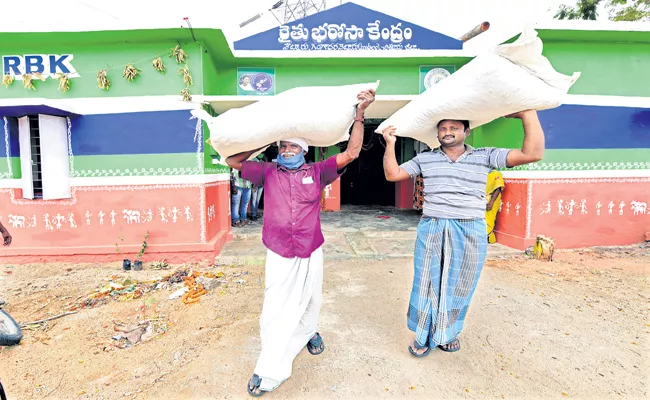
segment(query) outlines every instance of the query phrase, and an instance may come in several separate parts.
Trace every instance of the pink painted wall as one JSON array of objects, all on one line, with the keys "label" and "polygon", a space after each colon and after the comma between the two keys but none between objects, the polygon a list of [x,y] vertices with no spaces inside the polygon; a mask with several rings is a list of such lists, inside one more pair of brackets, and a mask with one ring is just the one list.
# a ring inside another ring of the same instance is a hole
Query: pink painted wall
[{"label": "pink painted wall", "polygon": [[208,184],[182,184],[125,186],[73,187],[71,199],[55,201],[23,200],[19,189],[0,189],[1,219],[13,236],[13,245],[0,252],[0,258],[13,261],[35,259],[46,256],[52,259],[62,257],[93,255],[89,260],[94,260],[97,256],[119,259],[124,257],[116,252],[116,242],[124,254],[133,259],[138,252],[146,231],[150,232],[146,254],[148,258],[155,257],[155,253],[177,254],[186,252],[213,253],[221,247],[225,241],[230,223],[228,212],[229,188],[228,182],[216,182]]},{"label": "pink painted wall", "polygon": [[[506,190],[503,197],[503,205],[497,221],[497,239],[500,243],[513,247],[523,249],[533,243],[536,235],[541,234],[553,237],[557,248],[575,248],[595,246],[627,245],[644,242],[646,234],[650,229],[650,178],[597,178],[593,179],[560,179],[538,180],[506,179]],[[520,206],[519,216],[516,212],[516,205]]]}]

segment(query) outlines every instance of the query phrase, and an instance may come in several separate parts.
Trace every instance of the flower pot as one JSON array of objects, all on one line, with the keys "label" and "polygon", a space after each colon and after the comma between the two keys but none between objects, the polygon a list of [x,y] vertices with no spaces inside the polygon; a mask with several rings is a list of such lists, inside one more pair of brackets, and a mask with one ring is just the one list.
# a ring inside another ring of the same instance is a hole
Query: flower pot
[{"label": "flower pot", "polygon": [[131,270],[131,261],[127,259],[124,259],[123,262],[123,270]]},{"label": "flower pot", "polygon": [[135,271],[139,271],[143,270],[143,265],[141,260],[135,260],[133,264],[133,270]]}]

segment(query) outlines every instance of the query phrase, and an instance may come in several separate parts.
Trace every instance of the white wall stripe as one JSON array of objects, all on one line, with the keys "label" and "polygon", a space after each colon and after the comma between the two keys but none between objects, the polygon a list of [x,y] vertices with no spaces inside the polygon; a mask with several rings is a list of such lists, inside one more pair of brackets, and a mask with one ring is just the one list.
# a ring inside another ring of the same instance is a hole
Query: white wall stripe
[{"label": "white wall stripe", "polygon": [[629,177],[633,178],[638,177],[650,177],[650,169],[642,169],[638,170],[607,170],[565,171],[501,171],[504,178],[515,179],[567,179],[590,178],[620,178]]},{"label": "white wall stripe", "polygon": [[[194,95],[192,102],[183,102],[179,96],[174,95],[170,96],[138,96],[103,98],[44,99],[40,98],[0,99],[0,106],[28,106],[47,105],[71,113],[84,115],[163,111],[187,110],[198,109],[203,102],[208,102],[221,112],[231,108],[242,107],[264,99],[259,97],[251,96],[210,96]],[[650,97],[620,96],[590,95],[566,95],[564,104],[580,105],[630,107],[650,108]],[[375,103],[370,107],[381,108],[382,104],[390,105],[389,110],[392,113],[417,97],[416,95],[377,95]]]},{"label": "white wall stripe", "polygon": [[3,117],[4,127],[4,137],[6,152],[6,160],[7,164],[8,172],[0,175],[0,178],[5,177],[10,179],[13,178],[13,173],[11,160],[10,155],[10,145],[9,136],[8,119],[5,117]]},{"label": "white wall stripe", "polygon": [[564,104],[596,106],[607,106],[630,107],[650,108],[650,97],[620,96],[589,95],[577,95],[567,95],[565,99]]},{"label": "white wall stripe", "polygon": [[[164,176],[139,176],[117,177],[81,177],[71,178],[71,187],[112,186],[154,185],[177,184],[207,184],[217,182],[229,181],[230,176],[227,172],[222,174],[202,175],[186,175]],[[0,188],[21,188],[21,179],[0,179]]]},{"label": "white wall stripe", "polygon": [[45,105],[65,111],[70,113],[83,115],[94,114],[107,114],[137,112],[164,111],[189,110],[199,108],[201,103],[200,96],[193,96],[192,102],[186,102],[182,101],[180,95],[171,95],[169,96],[139,96],[117,97],[105,98],[95,97],[64,99],[28,98],[4,99],[0,99],[0,107],[5,106],[32,106]]}]

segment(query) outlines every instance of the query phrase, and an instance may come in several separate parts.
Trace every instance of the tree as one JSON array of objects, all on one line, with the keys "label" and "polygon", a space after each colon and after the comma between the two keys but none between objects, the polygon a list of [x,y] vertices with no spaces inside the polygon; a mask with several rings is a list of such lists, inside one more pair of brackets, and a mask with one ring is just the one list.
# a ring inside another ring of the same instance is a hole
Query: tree
[{"label": "tree", "polygon": [[564,4],[560,5],[559,9],[554,18],[562,20],[596,20],[598,16],[597,8],[601,0],[578,0],[576,6],[572,7]]},{"label": "tree", "polygon": [[[613,21],[650,21],[650,0],[605,0],[606,7],[609,9],[609,19]],[[602,0],[578,0],[575,6],[562,4],[553,18],[563,20],[596,20],[598,16],[597,9]]]},{"label": "tree", "polygon": [[609,19],[615,21],[650,21],[650,0],[610,0],[609,5],[611,10]]}]

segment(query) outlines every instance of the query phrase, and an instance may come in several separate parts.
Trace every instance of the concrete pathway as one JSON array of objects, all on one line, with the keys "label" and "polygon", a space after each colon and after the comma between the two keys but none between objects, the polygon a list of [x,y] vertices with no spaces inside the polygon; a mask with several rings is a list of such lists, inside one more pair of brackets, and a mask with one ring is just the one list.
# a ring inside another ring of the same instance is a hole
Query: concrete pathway
[{"label": "concrete pathway", "polygon": [[[395,258],[412,258],[416,236],[416,229],[420,216],[416,211],[406,210],[396,210],[391,207],[381,208],[374,208],[347,206],[340,212],[329,212],[321,214],[322,229],[325,237],[324,249],[327,260],[344,260],[367,259],[381,260]],[[228,244],[217,259],[217,263],[232,265],[263,265],[267,250],[262,243],[262,219],[241,228],[233,228],[234,240]],[[496,244],[488,247],[488,258],[500,258],[521,254],[521,251]]]}]

